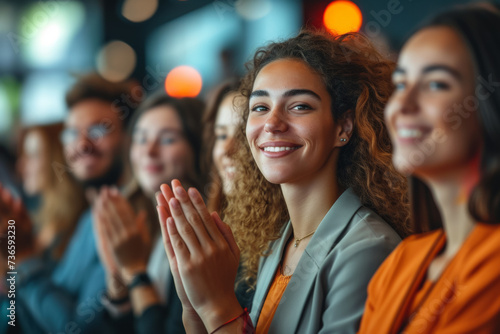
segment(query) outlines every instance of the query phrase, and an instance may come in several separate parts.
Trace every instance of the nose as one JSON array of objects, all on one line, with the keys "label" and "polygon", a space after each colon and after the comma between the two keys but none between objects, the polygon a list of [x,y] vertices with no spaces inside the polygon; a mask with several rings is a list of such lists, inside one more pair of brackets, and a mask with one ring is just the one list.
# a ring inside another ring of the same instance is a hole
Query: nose
[{"label": "nose", "polygon": [[146,147],[146,151],[148,156],[156,156],[158,152],[158,144],[157,140],[151,140],[147,142]]},{"label": "nose", "polygon": [[94,143],[93,141],[89,139],[87,135],[83,133],[80,133],[77,138],[75,142],[75,147],[79,155],[80,154],[85,154],[92,153],[92,152],[94,148]]},{"label": "nose", "polygon": [[264,128],[265,131],[269,133],[273,133],[286,132],[288,128],[288,126],[285,119],[285,117],[277,108],[272,110],[268,114]]},{"label": "nose", "polygon": [[414,86],[410,87],[408,87],[402,95],[399,100],[399,111],[404,114],[411,114],[417,112],[419,108],[418,99],[418,90],[415,84]]}]

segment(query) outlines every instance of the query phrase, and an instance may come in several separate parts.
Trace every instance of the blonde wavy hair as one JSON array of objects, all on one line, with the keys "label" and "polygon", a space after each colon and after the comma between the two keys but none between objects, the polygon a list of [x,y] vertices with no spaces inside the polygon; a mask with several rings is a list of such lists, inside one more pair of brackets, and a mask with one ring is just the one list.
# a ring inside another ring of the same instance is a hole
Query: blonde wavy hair
[{"label": "blonde wavy hair", "polygon": [[359,34],[348,34],[335,37],[323,32],[303,30],[295,37],[282,42],[272,43],[256,52],[255,56],[247,65],[248,72],[240,88],[242,98],[235,100],[236,107],[241,112],[243,121],[237,136],[238,148],[234,154],[237,169],[233,195],[228,197],[228,204],[224,217],[231,226],[241,251],[241,257],[244,268],[240,280],[245,280],[248,285],[254,288],[260,256],[266,256],[270,242],[278,238],[284,225],[289,219],[288,211],[279,185],[268,182],[257,167],[246,139],[245,127],[249,111],[249,98],[256,76],[263,67],[277,59],[300,59],[321,76],[332,99],[332,113],[335,120],[341,119],[347,111],[352,111],[354,120],[354,130],[349,142],[340,150],[337,175],[339,184],[345,188],[352,187],[365,206],[373,210],[392,226],[402,236],[408,235],[409,210],[406,178],[396,171],[392,163],[392,146],[384,122],[384,107],[393,89],[391,80],[394,64],[379,54],[366,37]]}]

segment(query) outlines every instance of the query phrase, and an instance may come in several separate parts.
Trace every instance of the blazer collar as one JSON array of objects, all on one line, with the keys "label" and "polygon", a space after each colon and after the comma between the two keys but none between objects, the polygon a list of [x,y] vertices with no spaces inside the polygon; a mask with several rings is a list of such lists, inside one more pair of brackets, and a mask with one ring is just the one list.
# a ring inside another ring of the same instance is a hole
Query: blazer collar
[{"label": "blazer collar", "polygon": [[[295,332],[309,292],[313,286],[317,272],[325,258],[338,241],[342,239],[354,214],[362,205],[360,200],[350,187],[336,200],[321,222],[305,250],[283,295],[275,315],[274,319],[286,319],[286,328],[281,327],[285,324],[285,320],[280,325],[280,332]],[[272,253],[263,261],[258,280],[252,311],[252,319],[255,324],[277,270],[287,243],[292,233],[292,226],[290,220],[285,226],[281,238],[277,240]]]}]

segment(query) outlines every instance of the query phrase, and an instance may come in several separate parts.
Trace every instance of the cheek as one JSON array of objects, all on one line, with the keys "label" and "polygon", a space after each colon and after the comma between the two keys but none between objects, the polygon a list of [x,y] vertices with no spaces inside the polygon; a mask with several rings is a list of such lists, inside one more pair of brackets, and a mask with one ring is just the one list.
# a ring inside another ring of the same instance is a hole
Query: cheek
[{"label": "cheek", "polygon": [[159,157],[163,164],[167,166],[167,170],[174,170],[178,171],[181,170],[186,173],[191,169],[190,163],[192,165],[193,158],[193,154],[191,148],[187,145],[177,144],[179,145],[167,146],[159,150]]},{"label": "cheek", "polygon": [[253,141],[258,137],[259,131],[259,130],[262,126],[259,121],[259,120],[252,117],[249,117],[249,118],[246,125],[246,137],[251,147],[252,140]]},{"label": "cheek", "polygon": [[223,144],[219,141],[217,141],[214,146],[212,154],[212,158],[217,168],[219,168],[220,164],[221,164],[221,160],[224,155],[224,151]]},{"label": "cheek", "polygon": [[392,120],[395,114],[396,109],[398,108],[399,104],[396,98],[391,98],[388,102],[384,111],[384,118],[385,124],[390,136],[393,137],[394,129],[392,122]]}]

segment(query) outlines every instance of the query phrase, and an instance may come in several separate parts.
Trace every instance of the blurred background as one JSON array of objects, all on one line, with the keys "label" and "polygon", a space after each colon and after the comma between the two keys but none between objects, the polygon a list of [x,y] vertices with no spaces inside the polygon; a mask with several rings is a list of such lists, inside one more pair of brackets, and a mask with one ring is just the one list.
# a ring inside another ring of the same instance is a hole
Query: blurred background
[{"label": "blurred background", "polygon": [[5,155],[15,152],[17,130],[22,126],[51,123],[63,120],[65,113],[64,94],[73,81],[74,74],[96,71],[111,82],[133,78],[139,84],[134,94],[141,95],[164,88],[172,96],[199,96],[203,98],[210,88],[225,78],[244,74],[244,64],[258,47],[271,40],[284,39],[297,33],[304,26],[321,28],[327,26],[334,34],[356,29],[363,31],[387,54],[396,57],[398,49],[418,23],[428,16],[446,7],[482,1],[422,0],[365,0],[343,1],[269,0],[70,0],[13,0],[0,2],[0,145]]}]

